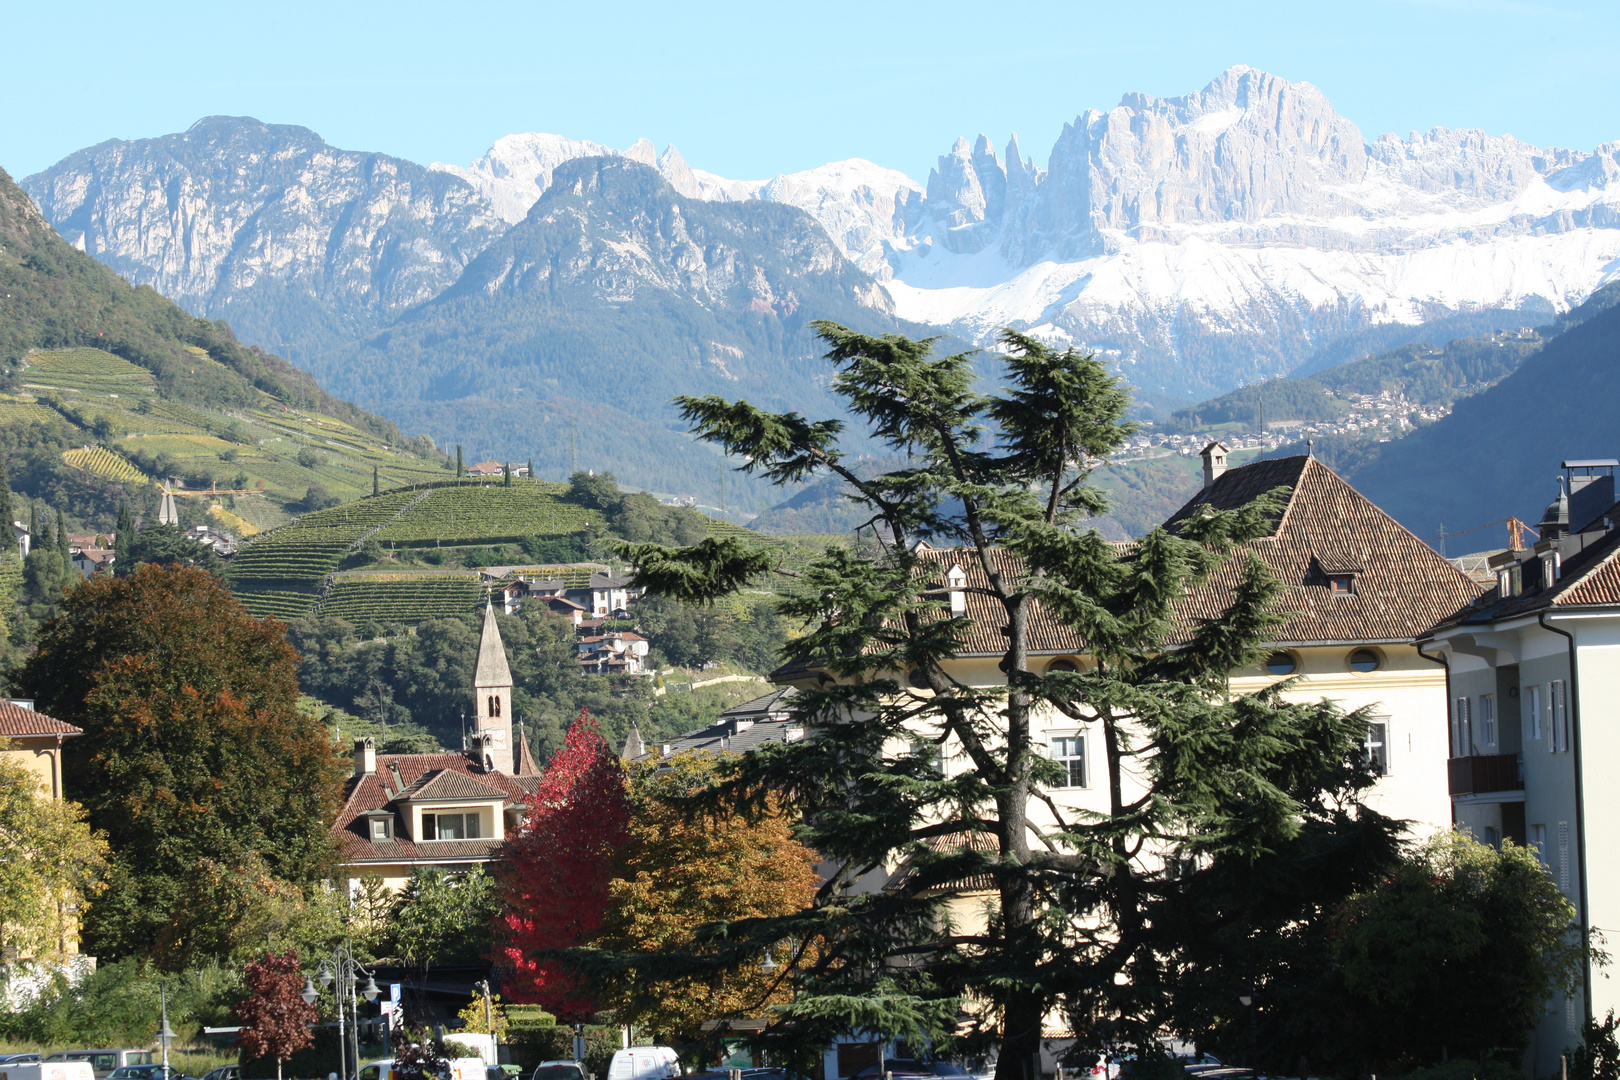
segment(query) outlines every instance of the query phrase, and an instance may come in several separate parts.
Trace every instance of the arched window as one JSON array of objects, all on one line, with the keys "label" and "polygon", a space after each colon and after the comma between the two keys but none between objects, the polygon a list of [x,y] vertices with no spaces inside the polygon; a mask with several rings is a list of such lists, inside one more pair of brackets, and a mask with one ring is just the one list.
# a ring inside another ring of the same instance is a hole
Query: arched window
[{"label": "arched window", "polygon": [[488,706],[487,715],[492,718],[499,718],[501,715],[501,705],[499,695],[491,695],[488,699]]}]

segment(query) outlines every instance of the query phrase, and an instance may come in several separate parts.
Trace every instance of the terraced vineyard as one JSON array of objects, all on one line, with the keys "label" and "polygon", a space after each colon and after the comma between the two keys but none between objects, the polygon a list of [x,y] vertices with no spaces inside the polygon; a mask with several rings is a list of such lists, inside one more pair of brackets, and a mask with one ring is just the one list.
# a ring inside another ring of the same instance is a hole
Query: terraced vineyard
[{"label": "terraced vineyard", "polygon": [[[294,409],[265,394],[257,406],[226,411],[182,404],[163,397],[149,372],[117,356],[92,348],[32,352],[19,377],[21,393],[0,397],[0,425],[31,421],[113,429],[104,447],[129,459],[140,453],[167,458],[166,475],[184,478],[190,489],[247,488],[276,509],[262,517],[277,518],[282,508],[302,500],[311,486],[318,486],[340,499],[356,499],[371,492],[374,467],[383,486],[390,488],[446,479],[442,459],[427,459],[379,443],[377,435],[331,417]],[[311,465],[299,464],[298,457],[306,447],[320,455]],[[190,350],[198,367],[216,362],[197,350]],[[59,401],[66,416],[39,399]]]},{"label": "terraced vineyard", "polygon": [[574,535],[601,521],[599,514],[560,499],[566,484],[516,479],[510,488],[498,484],[464,483],[435,487],[423,502],[376,534],[378,542],[403,546],[421,546],[510,543],[528,536]]},{"label": "terraced vineyard", "polygon": [[126,459],[114,452],[101,447],[87,448],[64,451],[63,456],[65,463],[73,467],[118,481],[140,483],[146,477]]},{"label": "terraced vineyard", "polygon": [[419,623],[430,619],[462,616],[476,612],[481,597],[478,574],[474,573],[405,574],[401,573],[361,573],[339,576],[319,608],[322,617],[340,617],[356,623],[381,622]]}]

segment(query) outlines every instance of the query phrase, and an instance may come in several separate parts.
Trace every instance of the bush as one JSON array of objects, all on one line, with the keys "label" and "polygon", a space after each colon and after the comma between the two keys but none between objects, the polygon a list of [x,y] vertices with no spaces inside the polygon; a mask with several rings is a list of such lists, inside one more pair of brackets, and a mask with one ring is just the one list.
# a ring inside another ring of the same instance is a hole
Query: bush
[{"label": "bush", "polygon": [[328,465],[328,458],[307,445],[299,450],[296,459],[298,464],[306,468],[322,467]]}]

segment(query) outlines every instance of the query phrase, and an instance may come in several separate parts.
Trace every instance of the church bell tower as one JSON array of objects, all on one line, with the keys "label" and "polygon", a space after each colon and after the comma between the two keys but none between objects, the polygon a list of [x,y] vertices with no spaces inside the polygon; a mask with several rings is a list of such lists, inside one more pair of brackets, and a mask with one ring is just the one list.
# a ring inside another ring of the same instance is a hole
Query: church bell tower
[{"label": "church bell tower", "polygon": [[470,750],[477,762],[489,770],[513,775],[513,719],[511,709],[511,692],[513,683],[492,605],[487,601],[474,679],[475,720]]}]

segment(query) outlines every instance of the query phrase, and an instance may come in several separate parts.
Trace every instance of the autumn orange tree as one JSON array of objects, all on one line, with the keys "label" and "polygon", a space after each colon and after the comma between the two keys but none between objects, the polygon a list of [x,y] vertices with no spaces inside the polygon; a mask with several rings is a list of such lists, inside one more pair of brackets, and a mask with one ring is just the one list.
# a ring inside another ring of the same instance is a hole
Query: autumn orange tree
[{"label": "autumn orange tree", "polygon": [[266,952],[262,958],[247,965],[243,973],[249,995],[235,1006],[234,1014],[242,1026],[239,1041],[248,1060],[270,1057],[275,1060],[277,1080],[281,1080],[283,1063],[295,1053],[314,1042],[309,1026],[318,1020],[318,1011],[301,997],[299,957],[295,950],[280,954]]},{"label": "autumn orange tree", "polygon": [[[750,919],[788,915],[809,907],[816,891],[815,854],[795,839],[791,821],[778,805],[768,803],[753,814],[694,811],[690,799],[715,784],[715,759],[685,754],[672,760],[639,768],[632,776],[632,815],[626,841],[615,856],[605,917],[594,944],[601,950],[636,959],[606,977],[617,1020],[688,1042],[699,1039],[704,1020],[755,1015],[786,998],[779,973],[789,958],[785,947],[767,963],[764,952],[737,961],[734,951],[711,948],[705,941],[705,929]],[[663,953],[681,956],[680,966],[664,972],[645,958]]]},{"label": "autumn orange tree", "polygon": [[57,617],[43,625],[37,650],[12,678],[19,691],[34,697],[41,711],[85,729],[85,735],[65,761],[67,792],[86,806],[90,824],[106,833],[111,849],[108,889],[89,910],[84,930],[89,952],[108,959],[140,954],[173,971],[230,954],[271,881],[309,888],[330,875],[332,849],[326,828],[335,810],[343,771],[321,722],[297,711],[296,657],[279,623],[251,617],[216,576],[192,567],[147,565],[125,578],[100,577],[68,590]]},{"label": "autumn orange tree", "polygon": [[495,866],[503,909],[496,926],[499,957],[509,973],[504,985],[514,1001],[539,1004],[566,1021],[591,1019],[600,1006],[594,988],[553,952],[589,943],[600,927],[608,899],[612,853],[625,842],[629,808],[623,763],[603,739],[595,720],[583,709],[567,732],[564,746],[549,761],[527,818],[509,837]]}]

